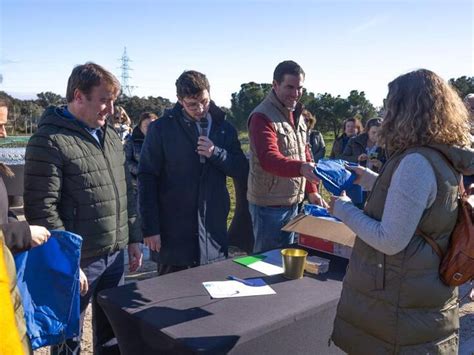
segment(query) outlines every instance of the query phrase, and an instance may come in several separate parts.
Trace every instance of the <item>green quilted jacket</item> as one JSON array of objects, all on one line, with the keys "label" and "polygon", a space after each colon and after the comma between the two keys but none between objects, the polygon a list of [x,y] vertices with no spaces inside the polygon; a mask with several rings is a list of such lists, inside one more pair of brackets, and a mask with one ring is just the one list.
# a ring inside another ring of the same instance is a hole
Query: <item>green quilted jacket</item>
[{"label": "green quilted jacket", "polygon": [[[127,186],[124,149],[121,142],[114,130],[106,125],[103,130],[103,142],[102,146],[75,120],[68,119],[62,115],[62,108],[49,107],[42,116],[37,131],[30,139],[26,148],[24,206],[25,216],[30,224],[41,225],[51,230],[58,229],[73,232],[83,237],[82,258],[86,258],[110,253],[123,248],[129,243],[129,222],[133,225],[133,221],[136,217],[135,212],[131,213],[129,221],[127,209]],[[139,242],[139,234],[132,233],[131,242]]]}]

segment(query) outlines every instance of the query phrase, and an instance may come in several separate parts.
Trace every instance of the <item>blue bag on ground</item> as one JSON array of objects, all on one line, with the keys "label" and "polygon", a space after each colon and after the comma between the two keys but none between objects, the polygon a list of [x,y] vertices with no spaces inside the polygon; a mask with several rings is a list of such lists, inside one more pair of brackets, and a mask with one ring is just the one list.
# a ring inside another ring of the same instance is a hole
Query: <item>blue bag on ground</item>
[{"label": "blue bag on ground", "polygon": [[319,177],[323,183],[324,187],[331,193],[336,196],[340,196],[343,190],[347,190],[353,188],[353,183],[356,178],[355,172],[352,172],[345,168],[346,164],[351,164],[346,161],[338,159],[335,160],[331,159],[322,159],[318,161],[318,162],[314,170],[315,175]]},{"label": "blue bag on ground", "polygon": [[75,234],[64,231],[51,231],[51,236],[47,243],[15,256],[15,262],[17,270],[17,284],[22,298],[28,335],[31,341],[33,350],[44,346],[64,343],[65,340],[79,335],[80,316],[79,267],[82,238]]}]

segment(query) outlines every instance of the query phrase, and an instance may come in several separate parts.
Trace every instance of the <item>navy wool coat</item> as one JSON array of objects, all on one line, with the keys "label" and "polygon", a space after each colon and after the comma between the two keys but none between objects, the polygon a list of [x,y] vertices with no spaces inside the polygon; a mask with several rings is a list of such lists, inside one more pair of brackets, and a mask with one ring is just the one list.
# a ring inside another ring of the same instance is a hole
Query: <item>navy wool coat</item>
[{"label": "navy wool coat", "polygon": [[228,252],[227,217],[230,207],[230,199],[226,184],[226,177],[246,178],[241,175],[248,171],[247,160],[241,149],[236,130],[225,118],[225,113],[211,101],[210,113],[213,121],[208,136],[215,146],[214,154],[202,164],[196,151],[198,136],[195,124],[184,119],[181,105],[178,103],[160,119],[150,124],[142,149],[138,172],[139,208],[142,219],[142,228],[144,237],[160,234],[161,238],[160,262],[167,265],[190,266],[205,264],[225,258]]}]

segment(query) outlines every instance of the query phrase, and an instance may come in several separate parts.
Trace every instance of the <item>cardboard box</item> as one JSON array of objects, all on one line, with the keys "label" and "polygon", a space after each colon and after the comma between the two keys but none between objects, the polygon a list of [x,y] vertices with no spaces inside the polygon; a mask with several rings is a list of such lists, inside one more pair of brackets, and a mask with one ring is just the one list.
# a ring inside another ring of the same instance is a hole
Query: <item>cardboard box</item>
[{"label": "cardboard box", "polygon": [[320,251],[342,257],[348,259],[351,257],[352,247],[347,246],[339,244],[319,238],[302,234],[299,234],[298,243],[301,246],[312,249]]},{"label": "cardboard box", "polygon": [[299,233],[299,244],[306,247],[332,254],[346,258],[350,258],[351,251],[355,241],[355,233],[343,223],[338,221],[322,217],[317,217],[300,214],[283,227],[283,230],[293,232]]}]

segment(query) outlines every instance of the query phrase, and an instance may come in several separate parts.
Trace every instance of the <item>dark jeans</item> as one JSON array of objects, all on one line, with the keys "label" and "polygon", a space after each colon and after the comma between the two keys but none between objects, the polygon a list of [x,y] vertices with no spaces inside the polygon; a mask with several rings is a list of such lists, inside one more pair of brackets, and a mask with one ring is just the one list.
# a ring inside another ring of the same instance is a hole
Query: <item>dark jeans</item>
[{"label": "dark jeans", "polygon": [[86,308],[91,301],[92,303],[93,352],[95,354],[120,354],[117,342],[110,324],[105,314],[96,301],[98,293],[103,290],[123,285],[124,281],[124,251],[122,250],[112,254],[94,257],[81,260],[81,267],[87,278],[89,286],[88,293],[80,298],[80,308],[81,334],[79,337],[67,340],[65,344],[58,345],[51,347],[51,355],[79,355],[81,350],[80,343]]},{"label": "dark jeans", "polygon": [[154,251],[150,250],[150,259],[156,263],[159,264],[160,262],[160,257],[159,252]]},{"label": "dark jeans", "polygon": [[296,233],[283,231],[280,229],[298,214],[298,205],[277,207],[267,206],[261,206],[249,203],[249,211],[252,219],[255,242],[253,252],[258,253],[274,249],[286,247],[294,242],[294,234]]}]

